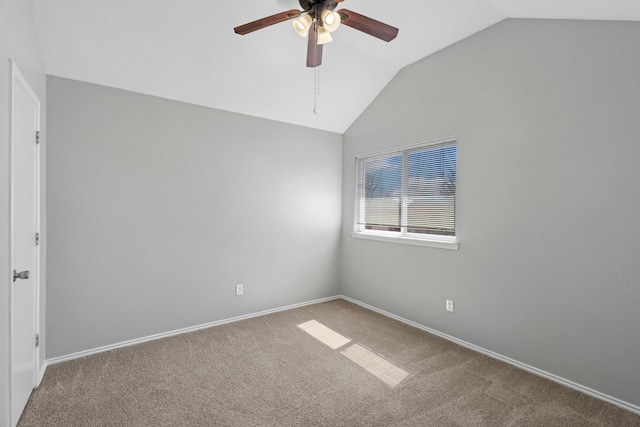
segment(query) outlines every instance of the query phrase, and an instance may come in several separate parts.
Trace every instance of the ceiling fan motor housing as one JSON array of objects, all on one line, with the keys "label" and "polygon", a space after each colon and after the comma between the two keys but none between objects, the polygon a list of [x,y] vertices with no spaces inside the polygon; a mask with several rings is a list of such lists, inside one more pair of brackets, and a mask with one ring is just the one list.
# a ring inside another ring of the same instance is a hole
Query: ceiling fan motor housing
[{"label": "ceiling fan motor housing", "polygon": [[339,1],[331,0],[298,0],[303,10],[308,11],[310,15],[315,18],[315,13],[321,13],[324,9],[333,10],[338,6]]}]

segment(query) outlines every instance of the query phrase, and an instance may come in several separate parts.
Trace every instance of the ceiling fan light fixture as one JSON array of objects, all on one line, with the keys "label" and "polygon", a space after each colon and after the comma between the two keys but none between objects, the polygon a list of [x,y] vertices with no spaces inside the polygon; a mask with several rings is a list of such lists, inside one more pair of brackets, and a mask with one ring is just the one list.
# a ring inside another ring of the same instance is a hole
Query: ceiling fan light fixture
[{"label": "ceiling fan light fixture", "polygon": [[298,0],[302,10],[293,9],[262,18],[234,28],[235,34],[244,35],[291,19],[294,30],[303,38],[307,37],[307,67],[315,68],[322,64],[322,45],[332,41],[331,32],[335,31],[341,24],[345,25],[382,40],[388,42],[396,38],[399,30],[387,24],[349,10],[341,8],[338,12],[333,11],[342,0]]},{"label": "ceiling fan light fixture", "polygon": [[341,16],[336,12],[332,11],[326,8],[321,14],[321,18],[323,23],[323,27],[329,32],[335,31],[339,26],[341,22]]},{"label": "ceiling fan light fixture", "polygon": [[318,29],[317,42],[318,45],[322,45],[330,42],[334,40],[333,39],[329,31],[322,26],[318,26],[317,29]]},{"label": "ceiling fan light fixture", "polygon": [[306,37],[313,21],[309,14],[305,14],[299,18],[292,21],[293,27],[297,34],[302,37]]}]

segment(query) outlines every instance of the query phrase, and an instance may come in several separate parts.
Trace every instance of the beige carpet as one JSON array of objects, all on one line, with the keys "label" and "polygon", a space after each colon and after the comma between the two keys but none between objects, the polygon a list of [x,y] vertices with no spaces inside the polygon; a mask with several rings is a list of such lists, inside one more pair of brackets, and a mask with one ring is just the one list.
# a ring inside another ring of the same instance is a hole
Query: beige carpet
[{"label": "beige carpet", "polygon": [[133,346],[50,366],[40,387],[33,394],[20,421],[21,426],[405,426],[640,426],[640,417],[616,407],[461,347],[429,334],[342,300],[336,300]]}]

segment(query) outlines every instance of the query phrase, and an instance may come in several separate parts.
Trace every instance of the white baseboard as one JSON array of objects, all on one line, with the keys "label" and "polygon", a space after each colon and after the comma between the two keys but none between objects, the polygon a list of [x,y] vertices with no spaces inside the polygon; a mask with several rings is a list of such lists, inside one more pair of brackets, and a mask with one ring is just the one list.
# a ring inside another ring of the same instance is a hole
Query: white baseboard
[{"label": "white baseboard", "polygon": [[37,376],[36,387],[39,387],[45,374],[46,370],[48,366],[48,362],[46,359],[42,365],[41,365],[37,371]]},{"label": "white baseboard", "polygon": [[634,413],[640,415],[640,406],[635,405],[574,382],[556,375],[534,367],[462,340],[393,314],[341,294],[340,298],[381,314],[440,337],[490,357],[510,364],[531,373],[545,378],[570,388],[607,402]]},{"label": "white baseboard", "polygon": [[[46,360],[44,367],[55,364],[115,349],[143,343],[150,341],[169,337],[221,325],[247,319],[310,305],[329,301],[341,298],[340,296],[333,296],[314,300],[271,309],[249,314],[207,323],[203,324],[148,336],[121,342],[96,348],[56,357]],[[41,373],[44,375],[44,368]]]},{"label": "white baseboard", "polygon": [[278,312],[337,299],[343,299],[406,324],[435,335],[485,355],[510,364],[524,370],[617,406],[629,411],[640,415],[640,407],[561,377],[475,345],[417,323],[344,295],[333,296],[244,315],[203,324],[148,336],[83,351],[46,360],[39,371],[37,384],[39,385],[45,373],[47,366],[107,351],[203,329]]}]

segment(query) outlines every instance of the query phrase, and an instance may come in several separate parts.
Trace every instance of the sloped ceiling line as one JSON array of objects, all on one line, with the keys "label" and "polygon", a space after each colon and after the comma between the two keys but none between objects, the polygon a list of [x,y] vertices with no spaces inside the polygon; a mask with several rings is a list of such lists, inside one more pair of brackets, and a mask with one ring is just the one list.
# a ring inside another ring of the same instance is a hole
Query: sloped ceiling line
[{"label": "sloped ceiling line", "polygon": [[123,0],[32,0],[47,73],[53,75],[324,130],[343,134],[395,75],[404,67],[414,62],[507,18],[640,20],[640,2],[629,0],[397,0],[391,2],[380,0],[346,0],[337,8],[344,7],[400,28],[399,36],[389,44],[344,26],[333,33],[334,42],[325,46],[321,70],[321,91],[318,98],[318,114],[313,114],[314,70],[305,66],[306,40],[296,35],[289,23],[284,22],[244,36],[235,35],[232,27],[289,9],[299,9],[298,0],[253,0],[222,2],[207,0],[141,0],[134,2]]}]

